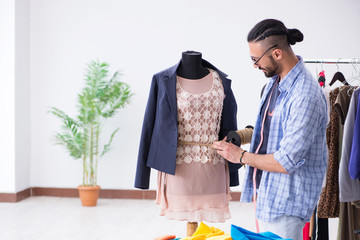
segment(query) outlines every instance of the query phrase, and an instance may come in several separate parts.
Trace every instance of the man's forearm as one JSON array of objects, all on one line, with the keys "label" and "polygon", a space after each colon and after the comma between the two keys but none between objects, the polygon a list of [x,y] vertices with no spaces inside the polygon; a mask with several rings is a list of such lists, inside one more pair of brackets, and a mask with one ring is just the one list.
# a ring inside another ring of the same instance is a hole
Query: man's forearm
[{"label": "man's forearm", "polygon": [[271,172],[288,173],[282,166],[280,163],[275,160],[274,155],[275,154],[257,154],[246,152],[245,152],[242,158],[242,163],[265,171]]},{"label": "man's forearm", "polygon": [[[266,171],[271,172],[288,173],[282,166],[281,164],[274,159],[274,154],[259,154],[244,152],[241,163]],[[230,143],[223,141],[215,141],[212,146],[215,149],[217,149],[217,153],[219,154],[227,160],[233,163],[240,164],[240,158],[244,150],[242,148]]]}]

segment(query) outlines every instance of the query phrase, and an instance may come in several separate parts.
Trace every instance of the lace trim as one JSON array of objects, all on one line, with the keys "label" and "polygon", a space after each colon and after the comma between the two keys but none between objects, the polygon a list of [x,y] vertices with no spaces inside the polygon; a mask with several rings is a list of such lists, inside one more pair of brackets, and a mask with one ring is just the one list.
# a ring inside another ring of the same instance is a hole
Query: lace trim
[{"label": "lace trim", "polygon": [[182,89],[178,81],[176,82],[178,110],[178,119],[179,123],[178,130],[179,134],[178,141],[179,141],[177,153],[177,164],[194,162],[200,162],[205,163],[209,161],[215,164],[219,162],[224,163],[224,159],[217,154],[215,150],[210,147],[211,143],[218,140],[218,134],[220,130],[220,125],[223,103],[225,96],[221,80],[216,71],[209,69],[212,73],[213,79],[213,84],[210,91],[200,94],[193,94]]}]

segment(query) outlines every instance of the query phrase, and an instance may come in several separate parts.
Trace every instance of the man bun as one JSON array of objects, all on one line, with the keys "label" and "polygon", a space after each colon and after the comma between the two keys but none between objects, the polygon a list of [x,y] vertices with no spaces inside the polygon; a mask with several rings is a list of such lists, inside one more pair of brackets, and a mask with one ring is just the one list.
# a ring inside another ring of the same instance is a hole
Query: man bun
[{"label": "man bun", "polygon": [[287,38],[290,45],[293,45],[297,42],[299,42],[303,41],[304,36],[303,35],[298,29],[288,29],[287,32],[288,30]]},{"label": "man bun", "polygon": [[280,21],[275,19],[265,19],[258,23],[253,27],[249,33],[247,38],[248,42],[256,42],[261,41],[269,37],[274,36],[282,36],[286,37],[287,41],[290,45],[294,45],[296,42],[300,42],[302,41],[304,36],[303,35],[298,29],[287,29],[283,22]]}]

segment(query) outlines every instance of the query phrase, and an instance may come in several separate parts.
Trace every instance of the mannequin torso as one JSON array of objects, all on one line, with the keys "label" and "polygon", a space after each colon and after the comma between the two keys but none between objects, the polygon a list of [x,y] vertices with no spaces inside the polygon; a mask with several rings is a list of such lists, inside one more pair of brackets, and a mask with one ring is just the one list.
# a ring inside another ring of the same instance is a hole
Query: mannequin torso
[{"label": "mannequin torso", "polygon": [[183,78],[195,80],[203,78],[207,75],[209,74],[209,70],[206,68],[202,66],[202,54],[199,52],[191,51],[187,51],[182,53],[182,59],[180,64],[177,70],[177,75]]}]

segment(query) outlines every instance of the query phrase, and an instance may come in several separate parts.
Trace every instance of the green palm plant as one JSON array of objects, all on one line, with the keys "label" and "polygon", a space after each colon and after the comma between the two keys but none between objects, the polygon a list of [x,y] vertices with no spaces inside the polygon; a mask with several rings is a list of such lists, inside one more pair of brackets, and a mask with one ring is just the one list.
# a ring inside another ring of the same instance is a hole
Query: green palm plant
[{"label": "green palm plant", "polygon": [[110,136],[108,143],[100,149],[99,144],[100,135],[106,119],[113,117],[118,110],[125,107],[129,103],[132,96],[129,85],[120,81],[121,74],[117,71],[113,74],[111,78],[108,78],[108,72],[109,64],[91,60],[87,67],[85,78],[86,85],[78,95],[78,115],[74,118],[70,117],[63,111],[55,107],[51,107],[49,112],[59,118],[62,122],[61,130],[55,134],[56,144],[62,145],[66,147],[71,157],[78,159],[82,159],[83,169],[83,186],[97,186],[97,173],[99,160],[103,155],[109,151],[113,139],[119,128],[115,129]]}]

